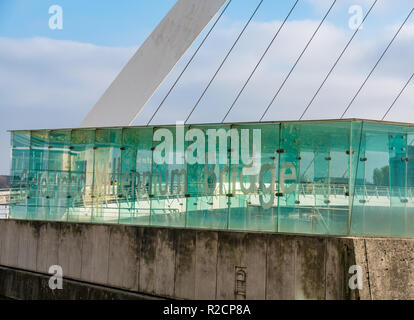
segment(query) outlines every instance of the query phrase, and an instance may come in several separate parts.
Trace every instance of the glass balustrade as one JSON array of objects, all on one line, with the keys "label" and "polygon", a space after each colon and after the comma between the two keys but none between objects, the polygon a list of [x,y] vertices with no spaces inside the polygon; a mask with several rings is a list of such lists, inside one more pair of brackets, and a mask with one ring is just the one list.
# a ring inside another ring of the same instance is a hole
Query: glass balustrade
[{"label": "glass balustrade", "polygon": [[292,233],[397,237],[414,237],[414,125],[358,120],[327,120],[323,121],[183,125],[179,124],[170,126],[18,131],[12,131],[10,217],[16,219],[125,224]]}]

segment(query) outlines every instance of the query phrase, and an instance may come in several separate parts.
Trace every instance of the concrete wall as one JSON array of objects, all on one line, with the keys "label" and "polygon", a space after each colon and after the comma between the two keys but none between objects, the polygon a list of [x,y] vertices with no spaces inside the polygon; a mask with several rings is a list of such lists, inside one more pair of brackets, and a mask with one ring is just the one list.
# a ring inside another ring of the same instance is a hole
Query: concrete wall
[{"label": "concrete wall", "polygon": [[64,279],[63,284],[63,290],[50,290],[49,285],[49,276],[37,273],[6,267],[0,267],[0,301],[3,298],[18,300],[86,300],[90,299],[95,300],[156,300],[160,298],[140,294],[123,290],[115,289],[78,281]]},{"label": "concrete wall", "polygon": [[357,264],[363,268],[364,274],[363,290],[359,290],[361,299],[414,299],[414,239],[368,239],[354,239]]},{"label": "concrete wall", "polygon": [[[150,227],[8,220],[0,220],[0,265],[47,275],[50,265],[61,265],[65,278],[150,295],[182,299],[349,299],[414,298],[414,271],[411,263],[414,257],[414,240],[360,239],[221,231],[212,231]],[[365,271],[363,290],[349,290],[349,266],[359,264]],[[2,280],[0,274],[0,291]],[[237,273],[240,277],[237,283]]]}]

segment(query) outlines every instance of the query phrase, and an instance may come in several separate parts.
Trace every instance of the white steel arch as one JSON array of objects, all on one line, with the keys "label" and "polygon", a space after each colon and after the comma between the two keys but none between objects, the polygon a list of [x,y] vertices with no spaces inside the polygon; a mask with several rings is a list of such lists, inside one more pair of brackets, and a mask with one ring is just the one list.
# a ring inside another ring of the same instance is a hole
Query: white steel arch
[{"label": "white steel arch", "polygon": [[81,123],[81,127],[124,126],[130,125],[166,77],[202,31],[225,3],[228,0],[179,0],[142,45]]}]

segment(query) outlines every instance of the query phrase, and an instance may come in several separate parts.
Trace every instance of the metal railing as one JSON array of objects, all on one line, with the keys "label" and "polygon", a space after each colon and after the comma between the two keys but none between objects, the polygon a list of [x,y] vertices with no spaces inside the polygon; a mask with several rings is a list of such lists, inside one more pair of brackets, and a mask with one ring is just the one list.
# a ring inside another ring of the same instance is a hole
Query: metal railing
[{"label": "metal railing", "polygon": [[10,197],[10,189],[6,188],[8,189],[0,189],[0,219],[5,219],[9,218]]},{"label": "metal railing", "polygon": [[[124,188],[122,197],[119,197],[117,190],[112,190],[111,195],[97,195],[86,195],[70,198],[70,207],[80,208],[81,207],[87,208],[97,206],[101,206],[106,209],[127,208],[134,210],[138,202],[142,203],[146,202],[149,209],[151,201],[156,200],[164,200],[166,204],[165,212],[176,212],[178,207],[185,202],[185,194],[180,194],[173,188],[168,187],[168,191],[173,193],[168,193],[164,196],[151,197],[147,190],[135,188]],[[299,183],[292,194],[298,199],[302,198],[310,200],[305,203],[300,202],[295,206],[300,207],[318,207],[317,202],[318,199],[326,201],[322,207],[335,205],[335,200],[340,201],[336,204],[346,205],[345,200],[352,195],[348,184],[308,183]],[[403,202],[414,201],[414,187],[394,187],[370,185],[356,186],[352,189],[354,198],[359,200],[362,199],[366,202],[380,200],[380,202],[390,201],[393,198],[398,198]],[[11,194],[9,189],[0,189],[0,219],[8,216],[10,205],[15,205],[20,203],[24,205],[27,196],[23,188],[20,193],[19,190],[13,189]],[[216,194],[210,195],[192,195],[195,197],[202,197],[207,196],[212,198],[216,196],[222,196],[217,189]],[[246,196],[259,196],[262,192],[259,187],[257,194],[246,194]],[[242,191],[237,191],[233,196],[243,195]],[[274,189],[279,190],[277,182]],[[314,205],[310,204],[314,198]],[[225,192],[228,186],[224,186]],[[37,197],[31,197],[32,201]],[[163,208],[159,208],[156,210],[163,210]]]}]

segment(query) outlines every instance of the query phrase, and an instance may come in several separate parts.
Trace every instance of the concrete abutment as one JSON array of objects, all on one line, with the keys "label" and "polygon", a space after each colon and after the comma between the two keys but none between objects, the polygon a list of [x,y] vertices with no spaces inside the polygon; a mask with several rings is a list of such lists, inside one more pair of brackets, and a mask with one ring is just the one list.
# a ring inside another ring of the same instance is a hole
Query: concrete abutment
[{"label": "concrete abutment", "polygon": [[[186,229],[157,227],[12,220],[0,220],[0,295],[12,298],[35,299],[63,298],[70,299],[99,297],[112,299],[156,297],[179,299],[398,299],[414,299],[414,239],[361,238],[226,231]],[[49,268],[53,265],[61,265],[65,281],[62,290],[49,290],[47,283]],[[359,265],[363,271],[363,289],[350,290],[348,283],[350,278],[349,267]]]}]

